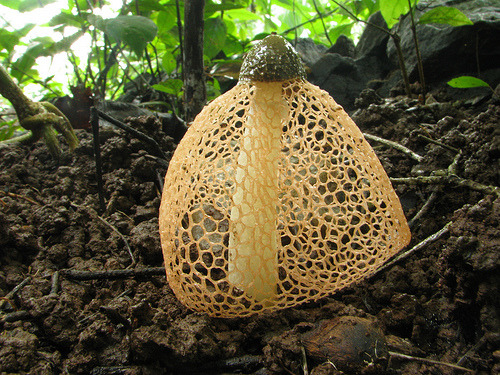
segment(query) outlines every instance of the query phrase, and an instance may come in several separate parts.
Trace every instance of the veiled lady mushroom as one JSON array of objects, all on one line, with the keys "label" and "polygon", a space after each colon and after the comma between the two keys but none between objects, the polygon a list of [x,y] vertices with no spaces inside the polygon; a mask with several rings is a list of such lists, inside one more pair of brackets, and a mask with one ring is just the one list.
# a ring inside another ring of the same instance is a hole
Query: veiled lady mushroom
[{"label": "veiled lady mushroom", "polygon": [[220,317],[243,316],[260,311],[290,307],[306,301],[317,300],[369,275],[410,241],[410,231],[399,201],[384,170],[374,152],[354,123],[339,105],[324,91],[306,81],[304,69],[297,54],[290,44],[279,36],[271,35],[258,43],[248,54],[243,64],[238,85],[209,104],[197,117],[176,150],[166,176],[160,212],[160,232],[168,282],[179,300],[191,309]]}]

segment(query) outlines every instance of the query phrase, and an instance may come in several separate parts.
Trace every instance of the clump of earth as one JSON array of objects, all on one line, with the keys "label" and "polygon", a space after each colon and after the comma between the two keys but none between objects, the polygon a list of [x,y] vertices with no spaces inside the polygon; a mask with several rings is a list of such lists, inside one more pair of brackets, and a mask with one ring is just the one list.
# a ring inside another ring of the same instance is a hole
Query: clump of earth
[{"label": "clump of earth", "polygon": [[[500,139],[500,103],[492,99],[478,103],[450,102],[444,93],[434,93],[434,102],[426,105],[402,96],[382,100],[368,90],[361,97],[352,116],[363,132],[397,142],[422,156],[420,162],[394,148],[375,141],[371,142],[390,178],[414,177],[413,181],[395,180],[394,184],[412,228],[411,248],[437,232],[442,233],[411,254],[374,275],[323,300],[280,311],[233,319],[212,318],[186,309],[174,296],[161,269],[162,257],[157,223],[162,183],[168,165],[153,155],[149,146],[122,130],[104,126],[100,132],[105,208],[100,209],[91,131],[77,130],[80,146],[73,152],[65,151],[59,161],[51,158],[44,144],[0,146],[0,358],[0,372],[24,374],[277,374],[454,374],[469,369],[479,374],[494,374],[500,371],[500,228],[499,172]],[[155,117],[128,118],[128,125],[155,138],[169,159],[177,146]],[[133,276],[76,279],[72,271],[96,271],[130,270]],[[442,177],[431,182],[424,180],[426,176]]]}]

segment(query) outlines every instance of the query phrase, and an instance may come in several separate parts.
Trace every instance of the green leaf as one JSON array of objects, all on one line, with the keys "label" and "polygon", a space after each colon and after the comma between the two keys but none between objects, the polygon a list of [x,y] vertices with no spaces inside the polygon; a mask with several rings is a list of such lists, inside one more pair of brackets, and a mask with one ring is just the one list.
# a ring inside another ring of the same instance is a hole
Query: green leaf
[{"label": "green leaf", "polygon": [[177,18],[176,14],[175,9],[170,8],[166,10],[159,12],[157,18],[158,29],[159,39],[164,34],[170,31],[177,23]]},{"label": "green leaf", "polygon": [[459,9],[452,7],[441,6],[431,10],[427,12],[421,16],[418,22],[420,24],[436,23],[441,24],[447,24],[453,26],[473,25],[473,22],[463,13]]},{"label": "green leaf", "polygon": [[448,85],[455,88],[467,88],[486,87],[490,87],[490,85],[484,81],[478,78],[470,76],[462,76],[455,78],[447,82]]},{"label": "green leaf", "polygon": [[17,10],[21,12],[26,12],[31,11],[38,8],[42,8],[47,5],[55,2],[58,0],[23,0],[19,5],[18,9]]},{"label": "green leaf", "polygon": [[161,11],[166,9],[166,7],[158,2],[158,0],[138,0],[137,3],[138,1],[137,7],[143,12],[157,11]]},{"label": "green leaf", "polygon": [[168,79],[168,80],[161,82],[158,84],[153,85],[152,88],[158,91],[177,96],[179,96],[181,92],[183,87],[183,83],[182,80],[178,79]]},{"label": "green leaf", "polygon": [[390,30],[398,21],[400,16],[405,14],[409,12],[409,7],[408,0],[380,0],[379,4],[381,13],[387,24]]},{"label": "green leaf", "polygon": [[328,34],[330,38],[332,41],[336,41],[337,39],[340,35],[344,35],[348,37],[351,35],[351,29],[356,24],[352,22],[352,23],[345,24],[337,26],[329,30]]},{"label": "green leaf", "polygon": [[57,42],[53,43],[47,47],[43,54],[45,56],[52,56],[61,52],[65,52],[71,49],[72,45],[81,37],[85,34],[85,31],[80,29],[73,34],[66,37]]},{"label": "green leaf", "polygon": [[235,10],[230,10],[224,13],[226,15],[236,21],[251,21],[260,20],[261,16],[246,9],[233,9]]},{"label": "green leaf", "polygon": [[21,1],[5,0],[0,0],[0,5],[7,7],[11,9],[18,10],[20,2]]},{"label": "green leaf", "polygon": [[211,59],[215,57],[224,47],[226,40],[227,32],[227,28],[225,22],[219,17],[214,18],[210,18],[205,20],[204,36],[204,54]]},{"label": "green leaf", "polygon": [[73,14],[62,11],[61,13],[55,16],[49,21],[48,25],[51,26],[63,25],[64,27],[69,26],[80,28],[83,23],[84,23],[84,19],[81,17],[77,15],[73,15]]},{"label": "green leaf", "polygon": [[20,82],[22,82],[22,79],[26,72],[27,74],[33,66],[37,58],[43,55],[46,45],[43,43],[39,43],[27,49],[25,53],[13,64],[15,68],[11,72],[12,76],[16,78]]},{"label": "green leaf", "polygon": [[15,32],[11,32],[5,29],[0,29],[0,50],[4,49],[8,52],[10,53],[19,42],[20,37]]},{"label": "green leaf", "polygon": [[134,15],[122,15],[115,18],[103,20],[104,32],[114,38],[118,42],[123,42],[129,46],[139,57],[141,56],[148,43],[154,39],[157,33],[157,27],[155,23],[149,19],[145,17]]},{"label": "green leaf", "polygon": [[169,74],[173,72],[176,68],[177,66],[177,62],[175,56],[169,51],[165,51],[161,57],[161,64],[166,73]]},{"label": "green leaf", "polygon": [[246,8],[250,5],[248,0],[226,0],[219,3],[215,3],[214,1],[208,0],[205,5],[205,14],[210,15],[213,13],[220,11],[225,11],[235,9],[239,9]]}]

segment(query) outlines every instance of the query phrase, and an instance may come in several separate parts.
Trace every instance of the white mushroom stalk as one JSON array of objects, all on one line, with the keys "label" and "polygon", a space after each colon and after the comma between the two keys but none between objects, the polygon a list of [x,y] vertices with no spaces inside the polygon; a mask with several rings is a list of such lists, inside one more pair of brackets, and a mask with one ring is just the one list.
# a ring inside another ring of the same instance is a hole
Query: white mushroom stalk
[{"label": "white mushroom stalk", "polygon": [[247,126],[241,140],[239,154],[237,158],[233,202],[230,218],[232,225],[229,240],[229,253],[228,280],[234,285],[240,288],[259,301],[275,297],[278,272],[279,233],[277,229],[279,193],[278,180],[279,160],[281,148],[281,139],[283,122],[287,114],[287,105],[282,98],[282,82],[256,82],[254,92],[249,104]]}]

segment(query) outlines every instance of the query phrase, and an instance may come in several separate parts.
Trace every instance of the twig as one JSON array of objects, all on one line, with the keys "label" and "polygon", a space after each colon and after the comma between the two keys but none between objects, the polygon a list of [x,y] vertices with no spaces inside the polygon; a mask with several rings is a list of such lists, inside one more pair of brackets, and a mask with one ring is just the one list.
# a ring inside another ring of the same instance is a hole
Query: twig
[{"label": "twig", "polygon": [[307,358],[306,351],[304,346],[301,346],[302,363],[302,367],[303,373],[305,375],[309,375],[307,360]]},{"label": "twig", "polygon": [[416,54],[418,71],[421,85],[422,89],[423,103],[425,103],[426,93],[426,86],[423,67],[422,61],[419,44],[417,36],[415,20],[413,8],[411,1],[412,0],[408,0],[409,11],[411,23],[411,28],[415,49]]},{"label": "twig", "polygon": [[[315,16],[315,17],[308,19],[308,20],[296,25],[295,26],[281,32],[280,35],[285,35],[293,31],[295,31],[299,28],[309,23],[315,22],[316,21],[321,18],[319,16]],[[337,12],[338,12],[338,8],[336,8],[322,15],[323,17],[327,17]]]},{"label": "twig", "polygon": [[332,41],[329,36],[327,30],[326,25],[324,21],[323,16],[320,11],[316,2],[316,0],[313,0],[313,4],[315,9],[317,13],[320,18],[324,31],[325,35],[331,46],[333,45]]},{"label": "twig", "polygon": [[99,116],[114,125],[126,131],[143,141],[150,145],[153,149],[155,155],[160,157],[166,159],[165,155],[158,144],[154,139],[139,131],[123,123],[101,111],[97,109],[97,112]]},{"label": "twig", "polygon": [[444,366],[452,368],[456,370],[459,370],[467,372],[474,373],[475,371],[471,369],[465,368],[464,367],[449,363],[435,360],[407,355],[390,351],[389,350],[389,354],[391,357],[403,359],[422,362],[432,364]]},{"label": "twig", "polygon": [[138,277],[161,276],[165,275],[165,267],[152,267],[154,268],[136,269],[108,270],[106,271],[81,271],[66,269],[60,271],[63,276],[69,279],[78,280],[100,280],[107,279],[111,280],[128,278],[133,277]]},{"label": "twig", "polygon": [[473,346],[460,358],[456,364],[457,365],[462,365],[462,364],[469,356],[475,352],[485,344],[487,340],[487,335],[483,335],[479,341]]},{"label": "twig", "polygon": [[49,295],[53,296],[57,295],[60,289],[60,271],[55,271],[52,276],[51,283],[51,290]]},{"label": "twig", "polygon": [[427,213],[430,208],[436,199],[437,198],[439,189],[435,188],[427,200],[419,211],[414,216],[408,223],[409,227],[412,228],[417,221],[426,213]]},{"label": "twig", "polygon": [[[176,0],[176,8],[177,24],[179,40],[180,54],[180,62],[184,61],[184,54],[183,37],[183,33],[182,20],[180,12],[180,7],[179,0]],[[182,69],[181,72],[181,79],[184,83],[184,73]]]},{"label": "twig", "polygon": [[93,138],[93,147],[95,162],[96,172],[96,176],[98,192],[99,208],[100,213],[105,212],[105,207],[104,192],[102,174],[102,163],[100,147],[99,136],[99,120],[98,111],[94,106],[90,108],[90,120],[92,128]]},{"label": "twig", "polygon": [[418,137],[427,141],[431,143],[435,144],[444,148],[455,153],[458,153],[460,150],[451,146],[447,145],[443,143],[421,134],[419,134]]},{"label": "twig", "polygon": [[423,159],[423,157],[411,150],[400,144],[396,142],[392,141],[373,135],[365,133],[363,133],[364,137],[370,140],[371,140],[384,144],[400,151],[407,155],[413,159],[419,162]]},{"label": "twig", "polygon": [[[93,209],[73,203],[71,203],[71,206],[78,208],[88,209],[91,211],[90,214],[94,215],[103,223],[109,227],[115,232],[116,232],[123,241],[126,247],[132,262],[130,266],[134,266],[136,265],[136,261],[131,249],[131,248],[127,240],[119,230],[114,226],[96,213]],[[133,220],[125,214],[124,214],[128,219]]]},{"label": "twig", "polygon": [[411,97],[411,92],[410,88],[409,79],[402,51],[400,40],[401,39],[398,34],[373,23],[361,19],[354,14],[344,5],[336,0],[332,0],[335,4],[341,8],[353,19],[357,22],[360,22],[377,29],[382,32],[387,33],[393,41],[395,45],[397,53],[400,68],[403,78],[406,93],[408,97]]},{"label": "twig", "polygon": [[448,222],[442,229],[426,238],[422,241],[410,249],[400,254],[389,262],[388,262],[378,269],[377,272],[378,273],[390,267],[401,260],[406,258],[411,255],[415,252],[419,250],[438,239],[449,231],[449,227],[453,222]]},{"label": "twig", "polygon": [[115,227],[100,216],[97,216],[100,221],[110,227],[113,231],[119,235],[119,236],[123,241],[130,257],[132,262],[130,266],[132,266],[132,267],[136,265],[136,260],[133,254],[130,246],[128,242],[121,232]]},{"label": "twig", "polygon": [[471,189],[477,191],[481,192],[485,194],[490,194],[500,196],[500,188],[495,186],[487,185],[470,180],[462,178],[458,176],[454,175],[448,175],[445,170],[443,175],[423,176],[412,177],[396,178],[389,178],[393,184],[418,184],[423,185],[454,184],[461,187],[466,187]]},{"label": "twig", "polygon": [[13,289],[2,298],[4,298],[0,303],[0,308],[3,308],[4,304],[8,301],[12,299],[15,295],[19,291],[26,285],[31,281],[31,276],[29,276],[27,277]]},{"label": "twig", "polygon": [[15,311],[4,315],[0,317],[0,322],[4,323],[5,322],[13,322],[21,320],[25,320],[31,318],[31,314],[27,311],[25,310],[21,310],[19,311]]},{"label": "twig", "polygon": [[30,203],[36,205],[40,206],[41,204],[28,197],[19,194],[7,192],[0,190],[0,195],[7,196],[14,198],[17,198],[25,200]]}]

